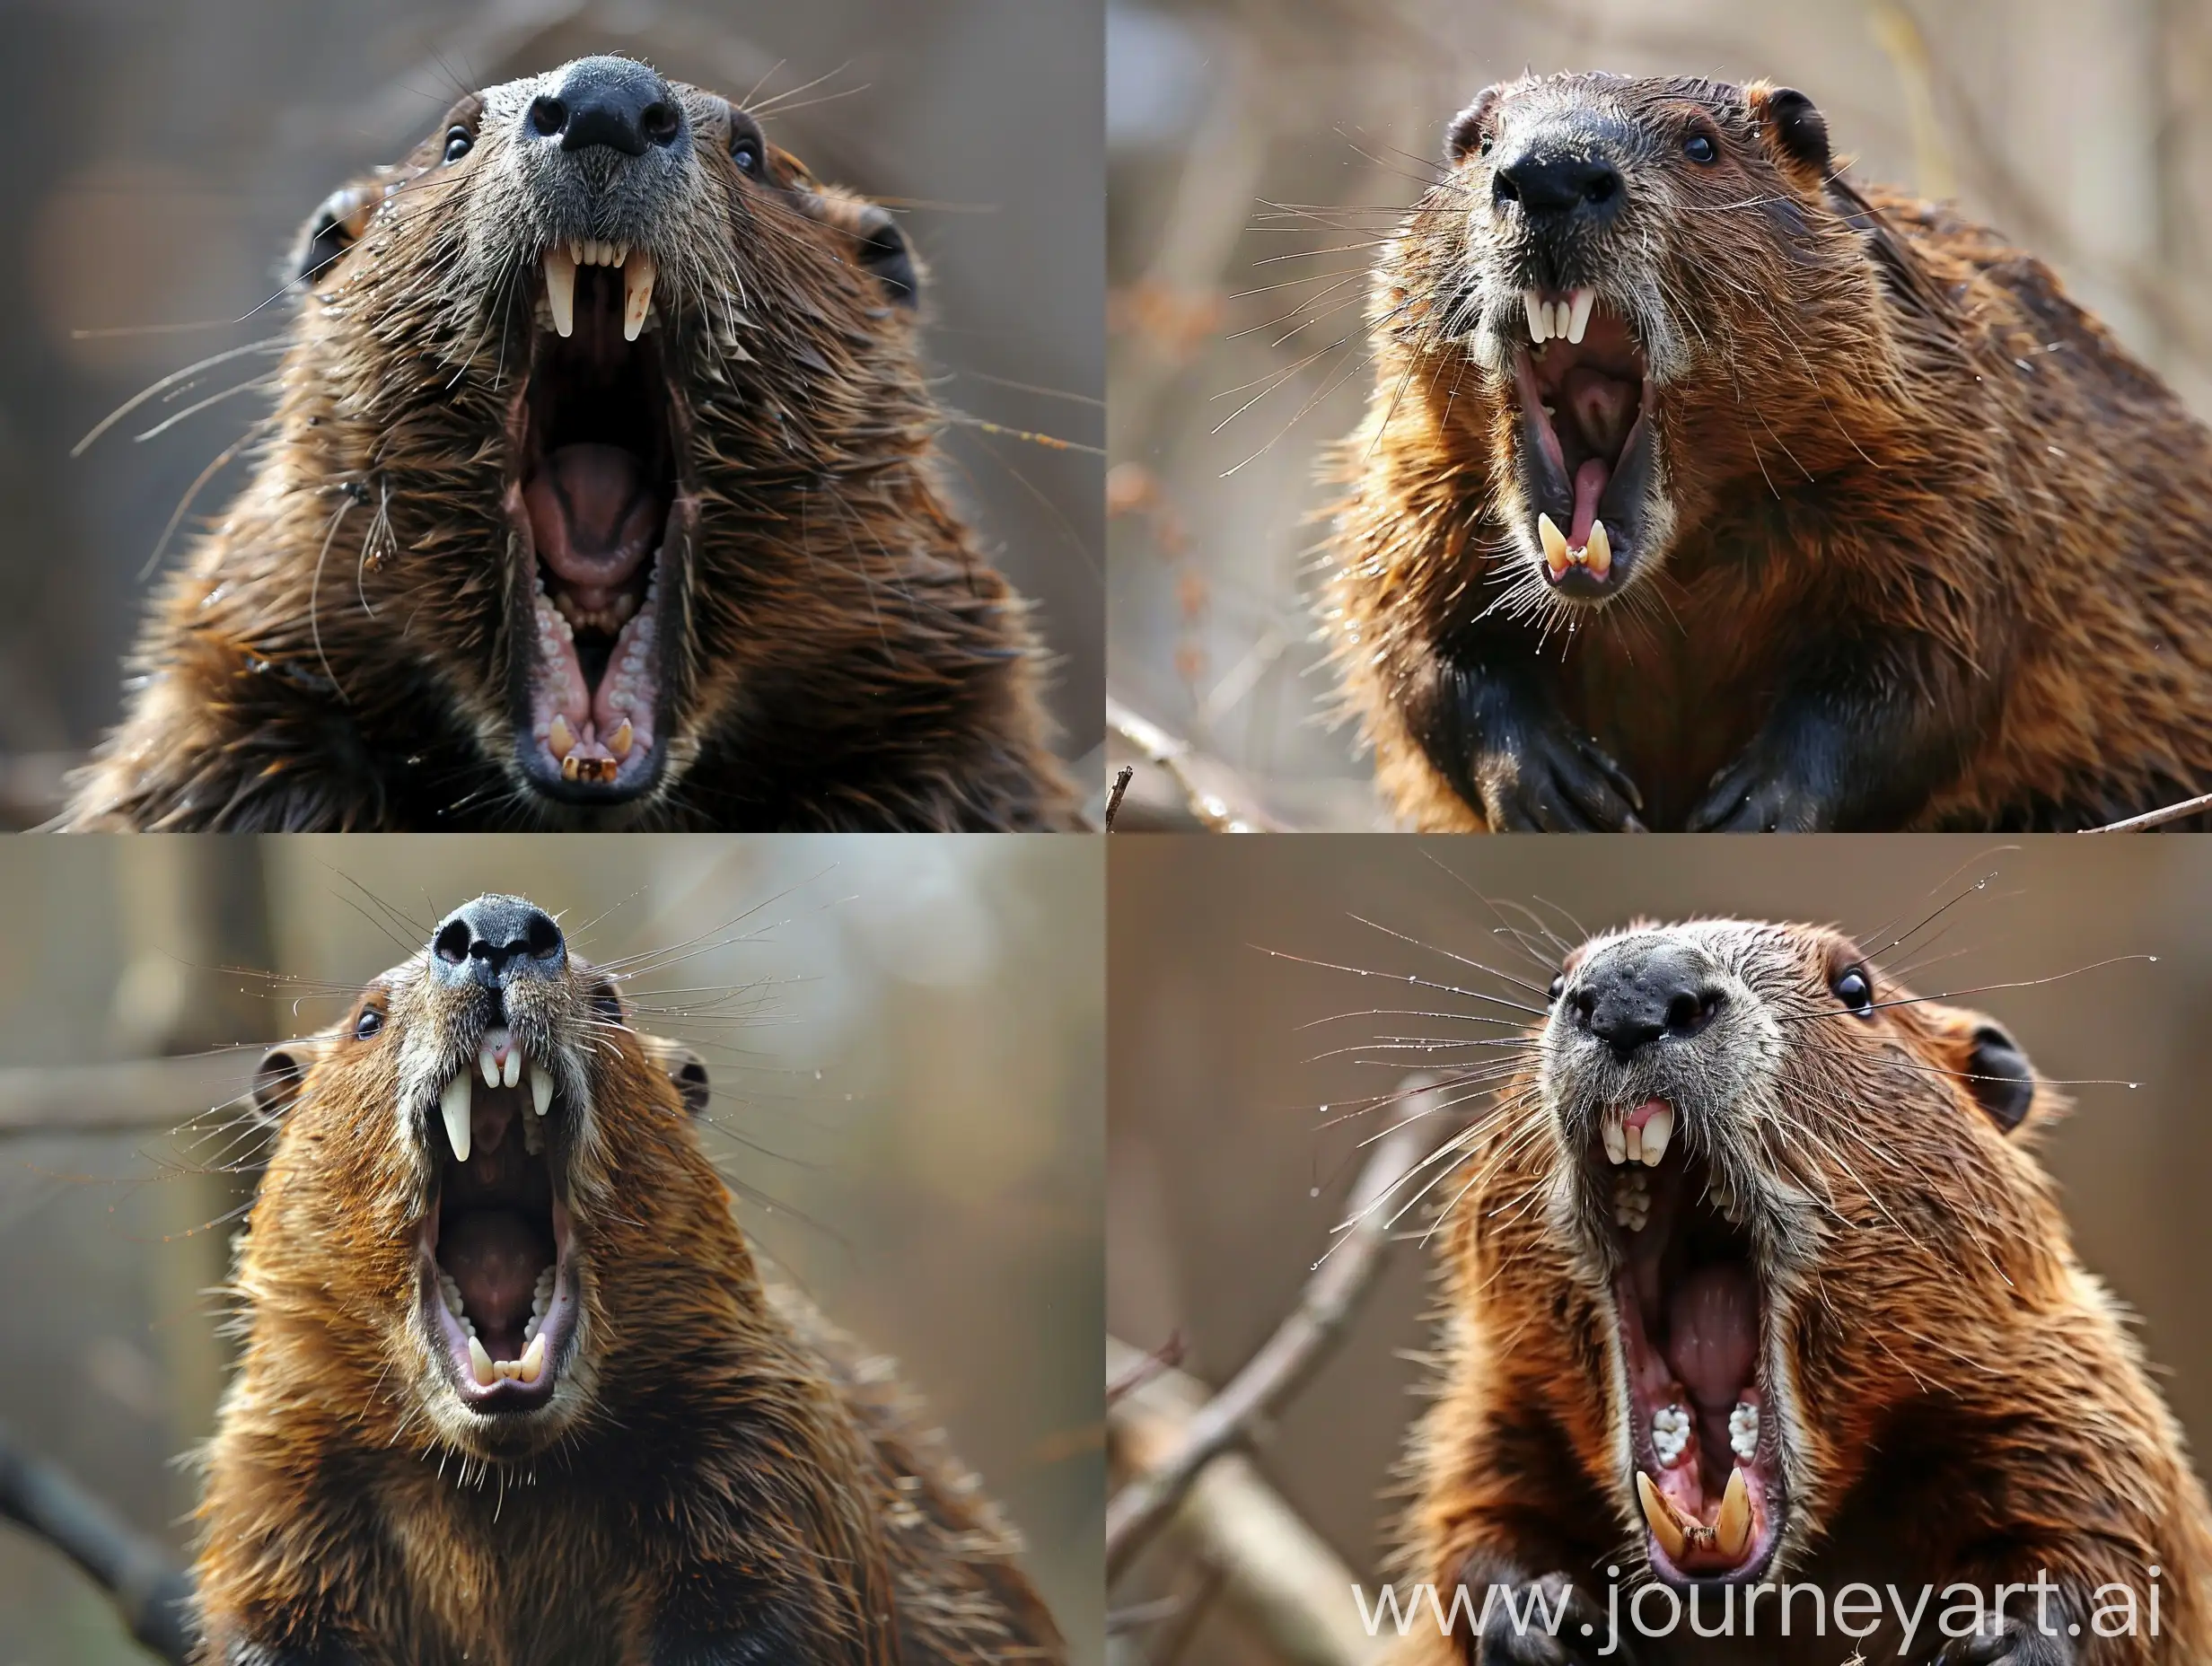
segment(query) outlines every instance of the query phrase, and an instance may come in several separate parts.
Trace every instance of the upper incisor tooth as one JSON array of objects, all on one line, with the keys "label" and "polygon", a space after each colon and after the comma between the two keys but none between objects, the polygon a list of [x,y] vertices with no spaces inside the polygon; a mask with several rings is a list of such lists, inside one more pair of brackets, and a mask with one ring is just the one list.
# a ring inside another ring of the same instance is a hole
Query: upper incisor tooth
[{"label": "upper incisor tooth", "polygon": [[650,256],[641,250],[634,251],[623,270],[625,303],[624,334],[626,341],[635,341],[642,330],[651,306],[657,268]]},{"label": "upper incisor tooth", "polygon": [[441,1093],[441,1110],[455,1161],[466,1162],[470,1155],[472,1124],[472,1075],[465,1064],[448,1083]]},{"label": "upper incisor tooth", "polygon": [[1540,298],[1536,290],[1531,288],[1523,291],[1524,306],[1532,340],[1540,345],[1548,339],[1549,306]]},{"label": "upper incisor tooth", "polygon": [[1663,1159],[1674,1129],[1674,1110],[1671,1105],[1663,1104],[1655,1110],[1643,1129],[1642,1160],[1646,1166],[1656,1167]]},{"label": "upper incisor tooth", "polygon": [[1574,291],[1566,331],[1567,338],[1570,344],[1580,344],[1584,338],[1595,299],[1593,289],[1584,286]]},{"label": "upper incisor tooth", "polygon": [[554,1083],[550,1073],[541,1065],[532,1060],[528,1072],[533,1111],[538,1118],[542,1118],[548,1114],[554,1089]]},{"label": "upper incisor tooth", "polygon": [[554,249],[547,250],[543,259],[548,300],[557,334],[565,339],[572,336],[574,329],[574,303],[576,261],[569,252]]}]

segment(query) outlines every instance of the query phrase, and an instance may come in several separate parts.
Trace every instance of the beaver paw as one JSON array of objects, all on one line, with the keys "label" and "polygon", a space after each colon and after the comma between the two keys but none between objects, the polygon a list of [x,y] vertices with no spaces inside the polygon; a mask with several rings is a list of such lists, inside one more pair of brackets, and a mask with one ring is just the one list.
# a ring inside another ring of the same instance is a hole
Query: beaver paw
[{"label": "beaver paw", "polygon": [[1471,773],[1479,788],[1483,812],[1492,829],[1502,831],[1644,831],[1636,811],[1642,807],[1642,796],[1620,767],[1593,741],[1561,725],[1546,725],[1522,735],[1520,742],[1477,758]]},{"label": "beaver paw", "polygon": [[[1603,1610],[1564,1574],[1553,1573],[1510,1592],[1501,1588],[1488,1606],[1475,1666],[1635,1666],[1635,1657],[1623,1640],[1611,1653],[1602,1653],[1611,1641]],[[1563,1601],[1566,1607],[1557,1626],[1545,1627],[1541,1618],[1558,1612]],[[1514,1624],[1515,1612],[1525,1618],[1520,1626]]]},{"label": "beaver paw", "polygon": [[1932,1666],[2071,1666],[2078,1653],[2067,1636],[2049,1635],[2027,1620],[2008,1615],[1999,1631],[1974,1634],[1951,1641],[1936,1657]]},{"label": "beaver paw", "polygon": [[1755,746],[1748,754],[1716,773],[1705,800],[1687,817],[1685,830],[1695,832],[1818,831],[1832,829],[1836,816],[1830,794],[1813,789],[1763,748]]}]

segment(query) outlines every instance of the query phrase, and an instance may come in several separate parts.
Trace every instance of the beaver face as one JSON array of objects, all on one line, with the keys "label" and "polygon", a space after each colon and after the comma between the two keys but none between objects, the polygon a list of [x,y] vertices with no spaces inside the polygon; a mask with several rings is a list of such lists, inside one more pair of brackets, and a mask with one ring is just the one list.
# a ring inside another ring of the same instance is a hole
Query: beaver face
[{"label": "beaver face", "polygon": [[1539,1041],[1538,1094],[1555,1136],[1549,1228],[1614,1322],[1612,1382],[1592,1386],[1619,1411],[1617,1444],[1660,1578],[1751,1581],[1804,1543],[1851,1481],[1836,1454],[1871,1447],[1864,1433],[1888,1410],[1875,1384],[1900,1374],[1855,1363],[1898,1340],[1849,1329],[1872,1281],[1838,1274],[1845,1260],[1893,1278],[1918,1266],[1954,1285],[1960,1275],[1940,1236],[1900,1224],[1971,1206],[1979,1222],[2002,1223],[2032,1196],[2002,1137],[2021,1123],[2037,1091],[2032,1070],[2002,1030],[1972,1013],[1926,1004],[1883,983],[1854,944],[1832,931],[1718,921],[1627,931],[1588,943],[1567,960]]},{"label": "beaver face", "polygon": [[314,349],[348,394],[319,426],[335,467],[392,526],[389,548],[364,553],[362,605],[449,637],[434,659],[487,758],[501,765],[520,801],[599,808],[667,795],[722,718],[759,691],[734,687],[705,655],[707,629],[745,580],[763,581],[765,557],[732,540],[773,538],[780,517],[762,491],[822,489],[797,458],[862,459],[904,434],[914,265],[885,210],[816,188],[795,160],[769,147],[750,115],[626,58],[590,57],[464,99],[408,162],[334,197],[310,230],[300,259],[320,305]]},{"label": "beaver face", "polygon": [[1807,100],[1785,89],[1562,75],[1489,87],[1453,123],[1447,153],[1454,172],[1421,216],[1438,223],[1413,236],[1415,260],[1428,263],[1435,300],[1399,302],[1409,316],[1435,316],[1492,382],[1493,487],[1521,548],[1559,603],[1602,604],[1618,596],[1658,563],[1700,505],[1685,500],[1685,478],[1710,470],[1705,425],[1694,420],[1719,389],[1737,406],[1746,399],[1725,322],[1768,278],[1742,213],[1766,202],[1805,230],[1786,170],[1826,167],[1826,132]]},{"label": "beaver face", "polygon": [[448,916],[424,953],[376,978],[348,1018],[317,1039],[277,1048],[263,1064],[257,1095],[284,1119],[265,1194],[326,1199],[330,1217],[257,1216],[253,1233],[287,1232],[293,1254],[337,1253],[347,1264],[320,1275],[322,1288],[361,1296],[347,1320],[362,1328],[382,1378],[413,1385],[413,1402],[448,1444],[481,1457],[511,1457],[540,1450],[585,1415],[594,1398],[609,1320],[596,1307],[590,1223],[609,1207],[610,1149],[635,1118],[679,1118],[691,1093],[671,1083],[670,1049],[628,1030],[611,983],[570,952],[553,918],[518,897],[485,896]]}]

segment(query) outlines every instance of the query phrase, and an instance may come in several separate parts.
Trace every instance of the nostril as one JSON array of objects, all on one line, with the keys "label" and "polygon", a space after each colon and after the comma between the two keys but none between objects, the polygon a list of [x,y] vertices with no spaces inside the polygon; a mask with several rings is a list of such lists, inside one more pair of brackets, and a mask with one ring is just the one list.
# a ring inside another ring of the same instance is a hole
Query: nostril
[{"label": "nostril", "polygon": [[1667,1028],[1679,1032],[1689,1030],[1698,1021],[1700,1004],[1695,995],[1684,994],[1676,995],[1669,1004],[1666,1015]]},{"label": "nostril", "polygon": [[1710,1022],[1721,1005],[1722,996],[1716,989],[1699,992],[1683,991],[1675,995],[1669,1002],[1664,1016],[1667,1031],[1679,1036],[1695,1035]]},{"label": "nostril", "polygon": [[533,101],[529,115],[531,125],[541,136],[557,136],[566,124],[568,110],[560,100],[549,96],[540,96]]},{"label": "nostril", "polygon": [[464,922],[457,917],[451,920],[441,929],[434,942],[434,950],[441,960],[459,966],[468,960],[472,934]]},{"label": "nostril", "polygon": [[654,144],[666,145],[674,141],[680,127],[680,118],[674,108],[668,103],[657,101],[646,107],[641,116],[641,127],[646,138]]},{"label": "nostril", "polygon": [[1585,189],[1585,197],[1592,204],[1602,204],[1612,198],[1619,188],[1619,176],[1608,171],[1599,174],[1591,180]]},{"label": "nostril", "polygon": [[1576,1027],[1586,1030],[1591,1027],[1595,1005],[1595,995],[1591,990],[1584,989],[1576,993],[1570,1004]]},{"label": "nostril", "polygon": [[564,941],[558,927],[549,916],[541,912],[533,912],[525,927],[524,946],[527,952],[534,959],[549,959],[561,951]]}]

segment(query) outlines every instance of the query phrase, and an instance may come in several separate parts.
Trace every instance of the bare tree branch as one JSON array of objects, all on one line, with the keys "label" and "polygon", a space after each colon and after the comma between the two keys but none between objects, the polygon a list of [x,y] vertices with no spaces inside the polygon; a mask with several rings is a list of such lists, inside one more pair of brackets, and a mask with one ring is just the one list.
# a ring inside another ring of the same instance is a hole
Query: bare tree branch
[{"label": "bare tree branch", "polygon": [[[1360,1625],[1352,1595],[1356,1575],[1264,1481],[1248,1458],[1233,1453],[1218,1459],[1196,1478],[1170,1515],[1166,1530],[1218,1583],[1218,1600],[1290,1666],[1368,1666],[1381,1652]],[[1151,1469],[1187,1444],[1189,1425],[1208,1398],[1206,1387],[1178,1370],[1152,1373],[1109,1407],[1109,1432],[1117,1460],[1137,1471]],[[1110,1381],[1125,1381],[1146,1369],[1150,1355],[1109,1337],[1105,1372]]]},{"label": "bare tree branch", "polygon": [[1377,1143],[1353,1190],[1348,1223],[1304,1287],[1297,1305],[1231,1382],[1191,1419],[1183,1447],[1130,1483],[1109,1503],[1106,1541],[1108,1581],[1116,1579],[1175,1508],[1201,1471],[1222,1454],[1251,1440],[1257,1429],[1302,1389],[1333,1347],[1388,1257],[1392,1197],[1403,1181],[1440,1141],[1431,1080],[1423,1076],[1407,1083],[1402,1119]]},{"label": "bare tree branch", "polygon": [[1123,798],[1135,774],[1135,765],[1125,765],[1118,772],[1110,791],[1102,817],[1105,832],[1114,831],[1114,821]]},{"label": "bare tree branch", "polygon": [[0,1426],[0,1513],[64,1553],[95,1581],[110,1598],[134,1640],[172,1666],[185,1666],[191,1648],[191,1578],[158,1545],[136,1532],[51,1461],[31,1455]]},{"label": "bare tree branch", "polygon": [[1233,769],[1198,753],[1189,743],[1135,713],[1110,694],[1107,699],[1108,727],[1171,776],[1182,794],[1192,814],[1211,832],[1226,833],[1283,831],[1286,828],[1254,806],[1252,791]]}]

